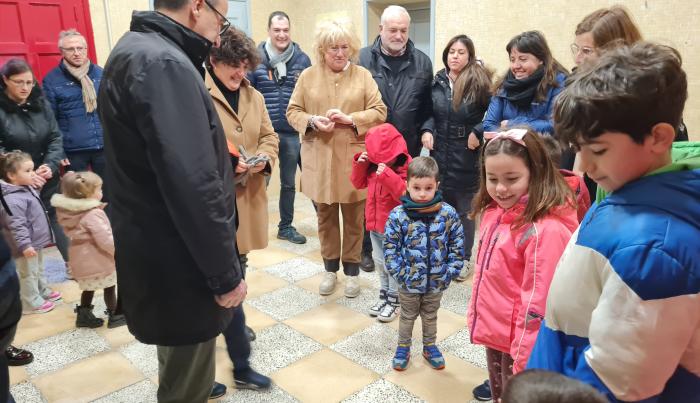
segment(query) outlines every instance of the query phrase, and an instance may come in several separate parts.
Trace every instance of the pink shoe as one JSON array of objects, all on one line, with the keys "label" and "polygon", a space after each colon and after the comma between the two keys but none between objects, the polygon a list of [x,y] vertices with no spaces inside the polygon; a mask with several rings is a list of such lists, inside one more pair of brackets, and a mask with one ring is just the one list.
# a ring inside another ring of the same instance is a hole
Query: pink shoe
[{"label": "pink shoe", "polygon": [[29,311],[26,311],[25,314],[35,314],[46,313],[54,309],[55,305],[52,301],[46,300],[42,305]]},{"label": "pink shoe", "polygon": [[47,300],[52,301],[54,302],[59,300],[62,298],[62,294],[60,292],[56,291],[52,291],[46,298]]}]

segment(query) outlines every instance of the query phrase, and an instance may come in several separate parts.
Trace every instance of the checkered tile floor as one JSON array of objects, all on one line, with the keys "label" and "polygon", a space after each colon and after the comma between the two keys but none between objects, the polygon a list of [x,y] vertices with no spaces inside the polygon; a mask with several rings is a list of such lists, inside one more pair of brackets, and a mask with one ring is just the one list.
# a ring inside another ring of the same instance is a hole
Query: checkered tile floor
[{"label": "checkered tile floor", "polygon": [[[323,270],[314,212],[308,199],[299,193],[296,204],[295,225],[309,240],[302,246],[275,239],[278,216],[277,199],[270,201],[270,243],[269,248],[249,254],[249,293],[245,306],[248,323],[257,333],[257,340],[253,342],[252,366],[273,379],[275,386],[267,392],[239,391],[233,387],[232,368],[222,337],[217,340],[217,380],[226,384],[230,389],[221,402],[423,402],[467,402],[471,400],[471,390],[486,378],[483,348],[470,344],[465,319],[471,280],[461,284],[454,283],[444,295],[438,317],[438,345],[446,356],[446,369],[442,371],[431,370],[421,357],[420,319],[415,324],[413,355],[407,371],[400,373],[392,370],[390,365],[398,335],[398,321],[383,325],[367,315],[365,310],[373,304],[378,293],[379,282],[377,273],[361,273],[362,293],[357,298],[347,299],[342,294],[344,278],[341,274],[337,292],[324,298],[317,293]],[[35,361],[28,366],[11,368],[11,391],[17,402],[154,402],[157,388],[157,360],[154,347],[136,342],[126,329],[75,329],[73,307],[79,300],[80,292],[75,281],[66,281],[53,286],[64,293],[64,301],[50,314],[23,316],[14,344],[30,350],[35,354]],[[100,296],[95,297],[96,313],[105,310]],[[59,258],[55,249],[48,252],[49,256]]]}]

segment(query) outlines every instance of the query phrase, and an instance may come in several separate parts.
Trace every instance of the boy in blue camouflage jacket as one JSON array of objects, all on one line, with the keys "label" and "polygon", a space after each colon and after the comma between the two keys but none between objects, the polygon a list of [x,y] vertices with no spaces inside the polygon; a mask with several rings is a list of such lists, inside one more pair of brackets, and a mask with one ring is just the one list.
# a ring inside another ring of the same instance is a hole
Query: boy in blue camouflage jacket
[{"label": "boy in blue camouflage jacket", "polygon": [[406,370],[410,356],[411,337],[415,319],[420,314],[423,326],[423,356],[434,369],[443,369],[446,361],[435,344],[437,329],[437,315],[443,291],[448,287],[452,279],[458,276],[463,266],[463,229],[459,216],[453,207],[443,202],[441,193],[437,191],[439,185],[438,178],[439,173],[437,163],[431,157],[417,157],[410,163],[407,176],[407,193],[401,199],[402,204],[391,211],[385,227],[384,256],[386,268],[399,284],[400,316],[398,345],[393,361],[393,369],[400,371]]}]

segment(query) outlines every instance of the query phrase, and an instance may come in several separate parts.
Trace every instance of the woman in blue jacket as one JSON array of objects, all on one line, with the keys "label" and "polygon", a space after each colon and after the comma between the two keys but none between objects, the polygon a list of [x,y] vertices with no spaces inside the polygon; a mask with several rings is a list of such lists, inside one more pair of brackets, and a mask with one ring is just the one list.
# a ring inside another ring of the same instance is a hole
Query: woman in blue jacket
[{"label": "woman in blue jacket", "polygon": [[543,134],[552,135],[553,131],[551,116],[554,100],[561,91],[568,72],[552,55],[545,38],[539,31],[527,31],[514,37],[506,46],[510,59],[510,69],[497,83],[495,87],[495,94],[492,98],[483,122],[485,131],[495,131],[501,128],[523,125]]}]

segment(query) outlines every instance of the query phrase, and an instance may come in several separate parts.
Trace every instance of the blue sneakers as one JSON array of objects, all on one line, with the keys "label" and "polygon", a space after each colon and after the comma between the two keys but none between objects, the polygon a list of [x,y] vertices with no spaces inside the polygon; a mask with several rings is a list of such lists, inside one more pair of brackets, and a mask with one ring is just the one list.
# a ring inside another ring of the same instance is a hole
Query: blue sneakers
[{"label": "blue sneakers", "polygon": [[423,349],[423,357],[427,360],[431,367],[437,370],[445,369],[445,362],[444,358],[442,354],[439,350],[435,344],[431,344],[429,345],[425,345]]},{"label": "blue sneakers", "polygon": [[394,356],[392,365],[394,370],[400,371],[404,371],[407,367],[410,359],[410,346],[404,345],[399,345],[396,350],[395,356]]}]

